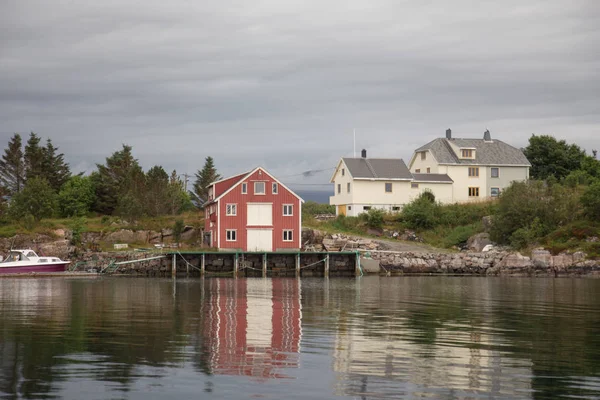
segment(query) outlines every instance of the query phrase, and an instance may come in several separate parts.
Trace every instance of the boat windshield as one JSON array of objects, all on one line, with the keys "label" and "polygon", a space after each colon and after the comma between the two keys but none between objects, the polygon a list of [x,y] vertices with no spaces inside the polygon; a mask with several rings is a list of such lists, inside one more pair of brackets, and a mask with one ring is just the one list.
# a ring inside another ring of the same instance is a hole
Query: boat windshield
[{"label": "boat windshield", "polygon": [[2,262],[11,262],[20,261],[24,259],[22,253],[16,252],[10,252],[7,256]]}]

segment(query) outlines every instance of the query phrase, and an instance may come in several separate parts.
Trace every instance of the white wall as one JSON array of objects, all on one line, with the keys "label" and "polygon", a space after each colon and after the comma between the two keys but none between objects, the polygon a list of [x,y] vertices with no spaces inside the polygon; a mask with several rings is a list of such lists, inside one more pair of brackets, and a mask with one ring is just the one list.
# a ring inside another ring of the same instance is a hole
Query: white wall
[{"label": "white wall", "polygon": [[523,181],[529,178],[529,167],[512,167],[514,166],[505,167],[499,166],[501,167],[497,167],[499,171],[499,175],[498,178],[491,178],[491,168],[493,167],[488,167],[486,172],[487,176],[487,181],[486,196],[490,196],[491,188],[499,188],[501,191],[510,185],[514,181]]},{"label": "white wall", "polygon": [[431,168],[429,173],[438,173],[438,166],[437,162],[430,151],[426,151],[426,159],[424,160],[421,159],[421,152],[415,153],[414,158],[413,164],[409,168],[412,173],[416,173],[416,170],[419,169],[421,173],[427,173],[427,167]]}]

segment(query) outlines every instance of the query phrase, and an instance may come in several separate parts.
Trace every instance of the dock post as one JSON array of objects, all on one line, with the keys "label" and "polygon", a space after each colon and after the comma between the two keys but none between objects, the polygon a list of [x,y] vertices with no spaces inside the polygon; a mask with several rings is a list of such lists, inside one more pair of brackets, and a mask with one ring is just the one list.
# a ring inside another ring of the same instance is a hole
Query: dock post
[{"label": "dock post", "polygon": [[262,275],[263,277],[267,277],[267,253],[265,253],[263,254],[262,267]]},{"label": "dock post", "polygon": [[201,276],[204,276],[205,272],[205,253],[202,253],[201,257],[201,261],[200,272]]},{"label": "dock post", "polygon": [[172,265],[172,277],[175,278],[176,276],[176,254],[173,254]]},{"label": "dock post", "polygon": [[300,253],[297,253],[295,259],[295,265],[296,277],[300,277]]},{"label": "dock post", "polygon": [[355,263],[355,276],[361,276],[360,256],[360,254],[357,250],[356,254]]},{"label": "dock post", "polygon": [[331,255],[327,254],[325,260],[324,273],[324,277],[329,277],[330,256]]},{"label": "dock post", "polygon": [[234,277],[237,277],[238,273],[239,265],[239,259],[237,251],[235,254],[234,261],[234,269],[233,273]]}]

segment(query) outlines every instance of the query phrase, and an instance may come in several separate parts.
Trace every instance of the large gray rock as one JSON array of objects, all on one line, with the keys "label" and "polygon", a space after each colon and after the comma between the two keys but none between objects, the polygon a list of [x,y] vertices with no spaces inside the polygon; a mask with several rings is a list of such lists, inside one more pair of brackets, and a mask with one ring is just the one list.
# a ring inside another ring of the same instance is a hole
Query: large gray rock
[{"label": "large gray rock", "polygon": [[146,243],[148,240],[148,231],[135,231],[124,229],[108,234],[105,238],[105,240],[110,243]]},{"label": "large gray rock", "polygon": [[509,254],[504,257],[497,265],[503,270],[518,269],[524,272],[528,272],[526,271],[533,266],[533,264],[530,258],[522,255],[518,253]]},{"label": "large gray rock", "polygon": [[479,233],[469,238],[467,242],[467,246],[469,250],[477,252],[481,252],[486,245],[492,244],[489,233]]},{"label": "large gray rock", "polygon": [[537,268],[546,268],[550,266],[552,257],[550,251],[543,249],[534,249],[532,252],[532,257],[531,257],[533,265]]}]

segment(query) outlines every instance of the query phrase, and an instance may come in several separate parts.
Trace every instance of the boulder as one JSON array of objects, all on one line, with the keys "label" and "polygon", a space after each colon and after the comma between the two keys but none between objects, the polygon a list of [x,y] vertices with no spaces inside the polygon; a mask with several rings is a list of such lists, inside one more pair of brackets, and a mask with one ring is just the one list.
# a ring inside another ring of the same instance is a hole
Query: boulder
[{"label": "boulder", "polygon": [[485,246],[492,244],[489,233],[479,233],[470,237],[467,241],[467,248],[472,251],[481,252]]},{"label": "boulder", "polygon": [[118,231],[110,233],[106,236],[105,240],[110,243],[146,243],[148,239],[148,231],[134,231],[126,229],[123,229]]},{"label": "boulder", "polygon": [[378,236],[378,237],[383,235],[383,231],[382,229],[374,228],[368,228],[366,233],[369,235]]},{"label": "boulder", "polygon": [[531,259],[534,266],[538,268],[546,268],[550,266],[551,260],[551,253],[547,250],[542,248],[538,249],[534,249],[532,252],[532,256]]}]

